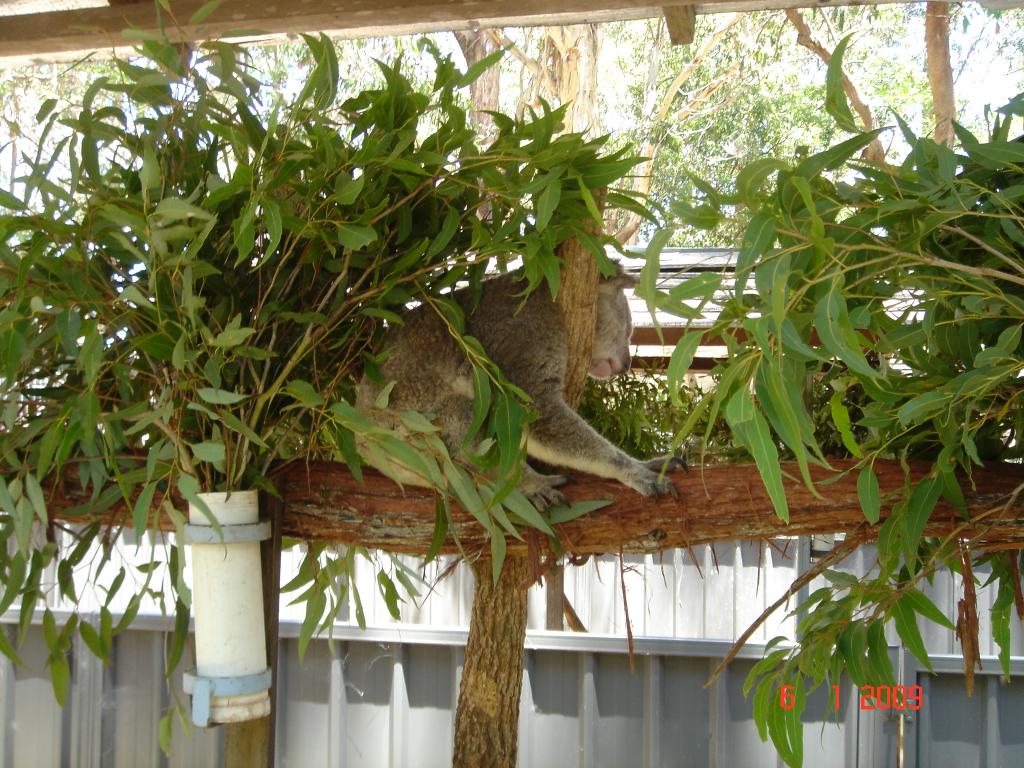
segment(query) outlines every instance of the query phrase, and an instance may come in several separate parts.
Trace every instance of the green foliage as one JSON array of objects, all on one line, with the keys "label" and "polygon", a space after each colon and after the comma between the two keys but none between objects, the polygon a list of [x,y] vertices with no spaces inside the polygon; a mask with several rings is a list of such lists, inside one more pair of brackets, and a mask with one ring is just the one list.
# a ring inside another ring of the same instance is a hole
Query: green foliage
[{"label": "green foliage", "polygon": [[[691,406],[702,395],[698,389],[686,385],[679,389],[679,405],[671,403],[665,377],[656,372],[634,371],[630,375],[604,380],[588,379],[578,411],[598,432],[628,453],[641,458],[651,458],[671,451],[673,438],[681,427]],[[723,428],[718,434],[728,434]]]},{"label": "green foliage", "polygon": [[[632,455],[645,459],[681,450],[693,466],[726,463],[750,462],[754,458],[722,420],[710,420],[709,399],[705,396],[718,386],[719,374],[714,374],[702,384],[689,383],[683,375],[673,375],[671,364],[665,372],[634,370],[630,375],[607,380],[588,379],[578,411],[600,434]],[[838,431],[834,418],[836,407],[839,370],[834,369],[805,380],[800,396],[806,405],[814,437],[825,455],[831,457],[848,457],[854,455],[849,449],[867,436],[868,430],[856,424],[850,424],[847,439]],[[839,406],[856,420],[861,412],[859,402],[839,402]],[[776,438],[775,445],[781,460],[793,460],[794,456],[783,441]],[[677,345],[677,351],[686,345],[685,339]],[[699,339],[702,333],[694,332]]]},{"label": "green foliage", "polygon": [[[809,379],[827,377],[834,394],[828,398],[831,428],[858,463],[858,490],[867,522],[878,522],[881,502],[872,464],[878,458],[931,461],[930,474],[905,489],[880,529],[877,573],[856,582],[836,577],[801,606],[796,649],[770,654],[751,676],[757,722],[789,765],[801,764],[792,735],[801,707],[782,715],[773,704],[782,685],[815,688],[846,670],[856,684],[891,682],[882,627],[891,620],[906,647],[929,667],[917,617],[949,626],[948,621],[916,586],[942,564],[957,568],[957,542],[922,536],[928,519],[940,498],[956,508],[963,508],[962,482],[970,483],[972,469],[990,460],[1021,460],[1024,415],[1019,374],[1024,367],[1024,144],[1010,139],[1011,121],[1024,114],[1020,96],[999,112],[986,142],[959,128],[959,152],[902,130],[911,150],[902,165],[877,167],[856,161],[856,154],[874,135],[858,135],[827,150],[787,163],[760,164],[740,174],[734,193],[711,190],[702,201],[724,219],[740,204],[751,210],[733,286],[709,335],[724,337],[730,356],[714,370],[719,385],[697,403],[694,413],[723,413],[737,440],[753,455],[781,518],[787,515],[775,449],[783,444],[799,464],[805,484],[815,490],[806,468],[812,463],[829,470],[828,455],[815,433],[815,420],[801,394]],[[1008,675],[1009,599],[1014,587],[1005,554],[990,557],[1003,600],[991,616]],[[829,105],[835,115],[849,114],[837,79],[832,79]],[[693,431],[698,419],[690,418],[683,431]],[[669,373],[669,388],[681,383]]]},{"label": "green foliage", "polygon": [[[796,28],[778,11],[744,13],[740,19],[711,14],[698,17],[694,44],[674,47],[658,36],[659,24],[621,23],[607,32],[604,47],[619,65],[623,76],[601,84],[601,95],[607,106],[606,124],[616,126],[619,140],[634,142],[653,156],[651,193],[653,200],[666,206],[681,197],[699,196],[698,178],[719,188],[731,187],[738,174],[760,158],[789,157],[837,142],[842,132],[823,106],[828,66],[798,42]],[[896,5],[820,8],[803,16],[815,39],[830,50],[853,32],[855,40],[843,63],[847,73],[879,125],[892,125],[894,114],[905,115],[921,136],[933,130],[931,95],[923,62],[923,5]],[[957,78],[958,114],[967,126],[980,133],[985,128],[987,104],[1002,101],[1024,84],[1014,64],[1024,48],[1024,17],[1016,11],[990,11],[974,3],[951,7],[951,56]],[[748,220],[749,211],[734,211],[718,229],[684,228],[674,233],[672,245],[716,247],[737,240]],[[671,98],[665,120],[657,119],[660,104],[677,76],[684,77],[680,90]],[[900,157],[906,148],[897,136],[885,144],[891,156]],[[713,45],[707,46],[717,30],[728,29]]]},{"label": "green foliage", "polygon": [[[269,470],[282,459],[344,459],[358,475],[357,439],[368,449],[414,467],[442,493],[441,510],[451,494],[489,530],[498,569],[507,535],[520,536],[518,525],[550,532],[549,524],[515,487],[530,404],[490,363],[476,339],[459,337],[464,318],[448,291],[458,280],[478,284],[487,268],[520,257],[531,288],[558,291],[558,244],[577,237],[606,265],[607,237],[593,235],[594,196],[628,172],[637,162],[622,152],[604,153],[603,142],[561,132],[562,109],[543,108],[520,119],[496,115],[497,137],[479,148],[458,94],[481,72],[463,73],[424,40],[435,63],[432,85],[420,92],[396,65],[379,62],[380,84],[348,98],[340,92],[337,53],[326,39],[307,38],[309,74],[295,97],[288,100],[260,81],[244,48],[213,42],[186,62],[169,42],[146,41],[135,59],[115,62],[116,73],[95,79],[74,111],[41,110],[40,152],[23,160],[24,174],[0,193],[0,401],[0,570],[5,608],[22,601],[22,636],[35,608],[45,567],[57,563],[62,593],[75,604],[75,561],[103,534],[98,524],[71,528],[72,551],[34,543],[33,526],[50,524],[49,492],[61,479],[79,486],[89,500],[71,512],[84,522],[123,503],[126,521],[140,534],[162,513],[181,530],[184,520],[175,495],[196,502],[201,491],[259,488],[274,492]],[[376,362],[367,352],[412,301],[427,303],[443,317],[476,367],[478,455],[450,457],[426,414],[401,414],[404,438],[367,420],[350,405],[354,380]],[[90,649],[107,658],[112,636],[129,624],[143,594],[162,600],[169,586],[176,619],[169,660],[172,668],[182,656],[190,601],[181,549],[171,546],[168,559],[143,566],[144,584],[121,622],[79,623],[76,615],[60,630],[45,616],[55,690],[62,696],[67,682],[65,651],[77,626]],[[294,587],[308,608],[299,643],[331,625],[345,599],[358,548],[340,555],[314,546]],[[400,590],[416,593],[407,572],[378,564],[381,597],[397,616]],[[115,593],[126,577],[104,557],[90,576]],[[633,204],[629,196],[609,194],[609,204]],[[363,622],[359,596],[353,592],[357,621]],[[17,658],[5,640],[0,650]]]}]

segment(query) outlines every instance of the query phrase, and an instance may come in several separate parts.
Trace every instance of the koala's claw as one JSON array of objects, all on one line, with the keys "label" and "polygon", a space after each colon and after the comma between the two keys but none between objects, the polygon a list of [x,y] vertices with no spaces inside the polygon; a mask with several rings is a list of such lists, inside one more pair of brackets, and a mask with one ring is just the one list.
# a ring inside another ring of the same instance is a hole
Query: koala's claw
[{"label": "koala's claw", "polygon": [[645,466],[652,471],[659,473],[663,471],[667,473],[677,469],[688,470],[688,465],[684,456],[680,455],[670,455],[657,457],[644,462]]},{"label": "koala's claw", "polygon": [[530,492],[526,492],[526,496],[538,511],[544,511],[552,507],[565,503],[565,498],[563,493],[553,488],[540,489]]},{"label": "koala's claw", "polygon": [[653,493],[648,495],[671,495],[673,499],[678,499],[678,492],[671,480],[664,478],[660,478],[655,480],[653,484],[654,488]]},{"label": "koala's claw", "polygon": [[671,495],[673,499],[678,499],[678,492],[671,480],[645,467],[645,474],[638,478],[636,483],[628,483],[642,495],[646,496]]},{"label": "koala's claw", "polygon": [[685,459],[681,454],[654,458],[640,463],[644,469],[637,483],[633,487],[645,496],[670,495],[678,501],[678,492],[671,480],[667,477],[667,473],[679,468],[688,469]]},{"label": "koala's claw", "polygon": [[520,484],[520,488],[534,506],[540,511],[545,511],[551,507],[566,503],[564,494],[555,487],[562,485],[570,479],[564,475],[546,475],[536,474],[527,481]]}]

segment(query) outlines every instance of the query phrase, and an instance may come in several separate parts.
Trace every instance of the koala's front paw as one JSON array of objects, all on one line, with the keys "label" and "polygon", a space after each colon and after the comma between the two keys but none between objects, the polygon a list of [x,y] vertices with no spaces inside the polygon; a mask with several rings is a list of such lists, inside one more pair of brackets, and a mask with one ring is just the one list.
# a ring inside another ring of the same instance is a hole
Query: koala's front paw
[{"label": "koala's front paw", "polygon": [[640,463],[627,484],[645,496],[650,496],[670,494],[674,499],[678,499],[678,493],[673,483],[666,477],[660,476],[658,472],[650,470],[645,464]]},{"label": "koala's front paw", "polygon": [[567,482],[568,478],[563,475],[543,475],[535,473],[528,478],[522,478],[519,488],[539,511],[544,511],[551,507],[566,503],[565,498],[561,491],[557,490],[557,487]]}]

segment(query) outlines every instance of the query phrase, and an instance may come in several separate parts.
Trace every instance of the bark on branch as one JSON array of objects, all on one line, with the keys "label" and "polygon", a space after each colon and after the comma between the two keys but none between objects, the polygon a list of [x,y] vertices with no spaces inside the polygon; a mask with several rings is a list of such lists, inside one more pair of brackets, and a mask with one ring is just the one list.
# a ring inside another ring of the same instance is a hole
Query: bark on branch
[{"label": "bark on branch", "polygon": [[[819,57],[827,66],[831,60],[831,53],[819,42],[814,37],[810,27],[800,12],[793,9],[786,9],[785,13],[787,18],[796,29],[798,33],[797,42]],[[871,110],[861,97],[855,86],[848,76],[844,72],[843,79],[843,87],[851,105],[861,119],[864,131],[874,130],[876,126]],[[885,151],[880,141],[876,138],[865,150],[864,155],[868,161],[882,164],[885,160]]]},{"label": "bark on branch", "polygon": [[[591,359],[596,319],[596,307],[600,274],[593,254],[580,242],[574,238],[562,244],[558,250],[562,263],[562,278],[557,298],[565,327],[567,348],[570,352],[566,372],[563,395],[566,402],[574,409],[578,406],[583,394]],[[590,231],[595,234],[599,234],[599,225],[593,221]],[[599,196],[597,205],[603,209],[603,204]]]},{"label": "bark on branch", "polygon": [[[792,521],[787,525],[777,517],[755,467],[751,465],[722,465],[673,473],[679,497],[644,498],[612,481],[581,475],[563,488],[569,500],[610,499],[612,504],[589,515],[555,526],[565,552],[577,554],[616,552],[646,553],[719,541],[855,531],[871,536],[879,529],[864,522],[856,490],[856,472],[817,488],[824,498],[813,496],[798,479],[785,480]],[[435,519],[434,495],[428,490],[408,486],[404,492],[390,480],[368,469],[361,485],[343,464],[317,462],[284,466],[273,478],[284,496],[283,535],[302,539],[340,542],[397,552],[423,554],[430,548]],[[946,535],[959,528],[958,536],[988,548],[1024,548],[1024,465],[994,463],[973,472],[972,483],[963,483],[969,520],[941,502],[930,518],[926,535]],[[488,543],[481,525],[453,503],[453,522],[444,552],[487,552]],[[81,490],[74,470],[59,487],[49,489],[51,516],[68,519],[67,508],[88,504],[90,494]],[[882,520],[903,492],[905,474],[897,461],[876,461],[874,465],[883,497]],[[107,522],[131,525],[131,507],[121,503],[99,516]],[[508,554],[522,554],[548,543],[535,538],[532,542],[508,541]],[[929,464],[911,464],[914,478],[924,477]],[[852,461],[832,462],[838,470],[853,467]],[[783,465],[790,478],[798,477],[796,466]],[[816,481],[826,480],[825,472],[811,468]],[[170,518],[160,520],[164,530],[174,530]]]}]

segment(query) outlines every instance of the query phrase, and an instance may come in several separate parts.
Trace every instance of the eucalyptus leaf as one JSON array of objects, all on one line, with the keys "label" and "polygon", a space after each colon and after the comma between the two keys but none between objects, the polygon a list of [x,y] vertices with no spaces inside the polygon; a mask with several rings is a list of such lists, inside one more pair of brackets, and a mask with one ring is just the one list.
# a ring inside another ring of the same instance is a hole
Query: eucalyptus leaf
[{"label": "eucalyptus leaf", "polygon": [[789,512],[778,457],[778,451],[771,438],[767,423],[746,392],[738,392],[730,399],[725,411],[725,417],[734,433],[740,441],[753,455],[762,479],[778,515],[785,522],[789,522]]},{"label": "eucalyptus leaf", "polygon": [[217,405],[233,405],[241,402],[247,399],[247,395],[216,388],[203,387],[196,390],[196,392],[204,401]]},{"label": "eucalyptus leaf", "polygon": [[862,468],[858,476],[857,484],[858,496],[862,510],[868,522],[872,524],[877,523],[880,517],[880,493],[878,480],[873,468],[869,465]]},{"label": "eucalyptus leaf", "polygon": [[848,35],[841,40],[832,53],[828,63],[826,79],[826,98],[825,103],[827,111],[835,119],[838,126],[844,130],[855,133],[859,130],[849,106],[844,82],[846,78],[843,68],[843,61],[846,49],[854,35]]},{"label": "eucalyptus leaf", "polygon": [[226,456],[226,450],[224,444],[219,442],[208,442],[195,443],[191,447],[194,458],[198,461],[215,462],[221,462],[225,460]]}]

